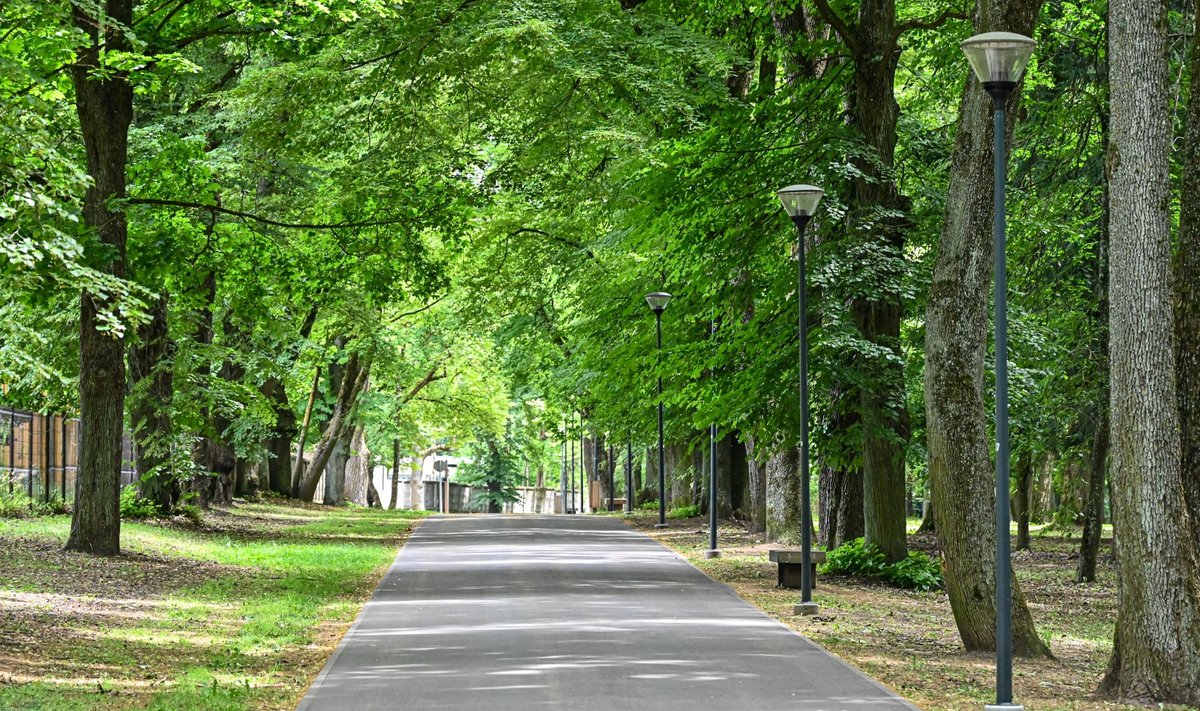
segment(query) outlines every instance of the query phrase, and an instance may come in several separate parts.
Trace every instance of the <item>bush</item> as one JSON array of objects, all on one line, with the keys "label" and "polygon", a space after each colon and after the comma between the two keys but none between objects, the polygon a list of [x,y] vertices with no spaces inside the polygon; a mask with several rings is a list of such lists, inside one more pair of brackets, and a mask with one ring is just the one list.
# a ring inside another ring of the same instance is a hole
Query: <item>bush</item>
[{"label": "bush", "polygon": [[666,517],[672,519],[679,519],[695,517],[700,514],[700,507],[697,505],[686,505],[677,507],[667,512]]},{"label": "bush", "polygon": [[136,484],[131,484],[122,490],[120,498],[120,516],[125,519],[144,519],[158,516],[158,510],[153,502],[140,496]]},{"label": "bush", "polygon": [[193,504],[183,504],[176,508],[177,514],[183,517],[194,525],[199,526],[203,524],[203,518],[201,508]]},{"label": "bush", "polygon": [[907,558],[896,563],[888,564],[882,552],[876,547],[866,545],[862,537],[841,546],[827,554],[826,562],[821,568],[822,573],[843,574],[880,580],[899,588],[929,591],[941,589],[945,584],[940,564],[921,551],[911,551]]},{"label": "bush", "polygon": [[56,497],[47,502],[32,500],[26,493],[14,490],[13,494],[0,496],[0,518],[22,518],[32,516],[60,515],[70,513],[71,509],[69,504],[65,501]]},{"label": "bush", "polygon": [[646,501],[639,505],[636,509],[643,511],[657,511],[659,504],[658,500],[649,500],[651,501]]}]

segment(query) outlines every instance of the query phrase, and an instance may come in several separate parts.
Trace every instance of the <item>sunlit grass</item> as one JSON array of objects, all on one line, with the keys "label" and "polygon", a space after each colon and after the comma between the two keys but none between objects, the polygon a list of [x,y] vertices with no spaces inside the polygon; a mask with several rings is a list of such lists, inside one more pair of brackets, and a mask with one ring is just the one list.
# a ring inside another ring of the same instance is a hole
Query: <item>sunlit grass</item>
[{"label": "sunlit grass", "polygon": [[[64,636],[46,638],[33,653],[54,660],[43,667],[29,663],[25,677],[0,686],[0,709],[194,709],[198,711],[291,708],[319,669],[344,625],[354,617],[395,553],[403,535],[423,514],[346,508],[310,509],[256,503],[212,519],[237,523],[218,531],[190,530],[150,523],[124,523],[121,543],[126,552],[178,560],[180,566],[207,566],[193,584],[145,599],[127,600],[105,595],[102,580],[97,586],[94,603],[100,617],[74,619],[68,610],[54,619],[68,627]],[[32,553],[11,571],[0,575],[0,593],[22,593],[8,605],[45,606],[51,613],[68,599],[56,594],[54,574],[21,578],[25,572],[61,568],[60,563],[41,561]],[[38,539],[61,545],[69,530],[69,516],[0,521],[0,538]],[[136,556],[113,561],[114,576],[135,569]]]}]

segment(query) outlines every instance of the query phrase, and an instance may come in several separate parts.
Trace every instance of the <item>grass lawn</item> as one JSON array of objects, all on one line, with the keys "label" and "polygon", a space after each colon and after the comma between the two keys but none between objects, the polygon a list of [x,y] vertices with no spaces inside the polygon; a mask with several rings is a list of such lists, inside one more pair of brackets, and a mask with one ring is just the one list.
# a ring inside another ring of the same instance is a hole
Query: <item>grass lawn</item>
[{"label": "grass lawn", "polygon": [[[703,559],[708,539],[707,518],[670,521],[668,529],[653,529],[657,515],[637,512],[627,522],[679,552],[709,576],[732,587],[743,598],[890,687],[926,711],[977,711],[994,700],[994,655],[965,653],[961,646],[945,592],[918,593],[845,577],[819,575],[813,598],[821,606],[817,617],[793,616],[792,606],[799,601],[799,591],[776,588],[776,567],[767,561],[768,546],[763,536],[747,534],[742,527],[726,522],[719,528],[720,559]],[[1088,711],[1101,709],[1131,711],[1145,707],[1123,705],[1093,696],[1111,652],[1116,609],[1115,568],[1105,558],[1109,545],[1102,546],[1098,584],[1074,584],[1078,534],[1068,538],[1048,530],[1032,534],[1032,551],[1014,552],[1014,567],[1041,636],[1049,643],[1056,659],[1032,661],[1017,659],[1014,666],[1014,698],[1031,711]],[[925,535],[910,538],[911,545],[936,554],[936,540]]]},{"label": "grass lawn", "polygon": [[377,583],[421,513],[265,504],[251,504],[207,513],[202,527],[171,522],[122,524],[123,555],[111,560],[60,551],[71,524],[68,516],[0,520],[0,705],[0,710],[141,709],[191,711],[293,708]]}]

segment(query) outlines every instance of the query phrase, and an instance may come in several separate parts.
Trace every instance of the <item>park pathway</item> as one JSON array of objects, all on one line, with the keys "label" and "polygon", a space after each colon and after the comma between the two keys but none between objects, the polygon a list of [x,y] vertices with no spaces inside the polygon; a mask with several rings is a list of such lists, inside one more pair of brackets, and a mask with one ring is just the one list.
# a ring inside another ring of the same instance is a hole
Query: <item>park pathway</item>
[{"label": "park pathway", "polygon": [[800,709],[816,711],[915,709],[886,689],[738,598],[730,589],[707,578],[679,556],[613,518],[586,516],[514,516],[440,516],[422,522],[300,705],[299,711],[372,711],[389,709],[461,709],[475,711],[545,709],[639,709],[701,711]]}]

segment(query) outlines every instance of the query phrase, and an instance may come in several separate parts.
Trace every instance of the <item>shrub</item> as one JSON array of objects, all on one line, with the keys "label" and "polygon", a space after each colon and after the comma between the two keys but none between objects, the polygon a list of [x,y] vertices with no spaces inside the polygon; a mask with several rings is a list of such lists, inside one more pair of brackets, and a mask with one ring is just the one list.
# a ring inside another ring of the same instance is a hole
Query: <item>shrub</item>
[{"label": "shrub", "polygon": [[194,525],[199,526],[203,524],[203,518],[201,508],[193,504],[183,504],[178,506],[176,510],[177,514],[183,517]]},{"label": "shrub", "polygon": [[677,507],[667,512],[666,517],[673,519],[679,519],[695,517],[699,515],[700,511],[700,507],[697,505],[686,505]]},{"label": "shrub", "polygon": [[657,500],[649,500],[651,501],[646,501],[639,505],[636,509],[643,511],[657,511],[659,504]]},{"label": "shrub", "polygon": [[863,537],[844,544],[827,554],[826,562],[821,568],[822,572],[843,574],[880,580],[899,588],[929,591],[940,589],[945,585],[940,564],[923,552],[911,551],[906,559],[890,564],[886,563],[883,553],[877,547],[865,545]]},{"label": "shrub", "polygon": [[32,516],[60,515],[70,513],[71,509],[69,504],[65,501],[56,497],[47,502],[33,500],[25,493],[21,491],[15,491],[10,495],[0,496],[0,518],[22,518]]},{"label": "shrub", "polygon": [[136,485],[132,484],[127,486],[122,490],[120,498],[120,514],[123,519],[143,519],[155,517],[158,513],[157,508],[153,502],[140,496]]}]

